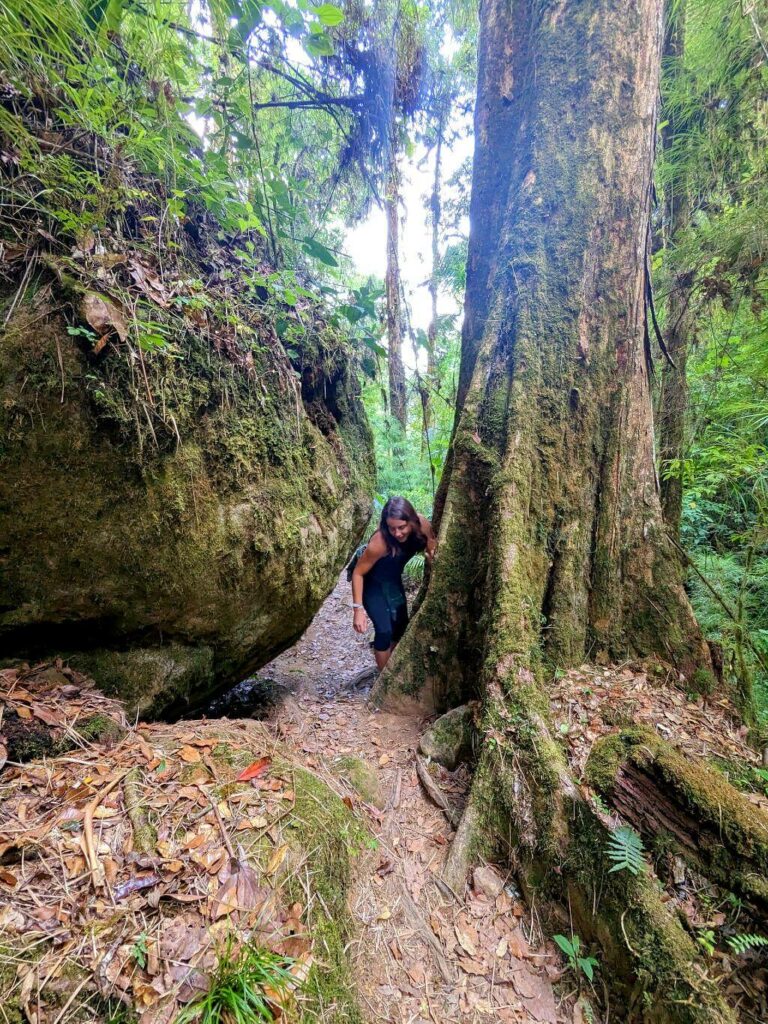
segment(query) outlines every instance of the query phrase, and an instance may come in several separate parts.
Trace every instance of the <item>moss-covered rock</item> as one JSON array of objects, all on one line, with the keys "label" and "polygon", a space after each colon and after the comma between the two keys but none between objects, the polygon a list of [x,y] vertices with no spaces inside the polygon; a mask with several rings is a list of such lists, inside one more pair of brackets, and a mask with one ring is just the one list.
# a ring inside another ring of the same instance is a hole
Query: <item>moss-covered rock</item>
[{"label": "moss-covered rock", "polygon": [[419,745],[422,753],[450,770],[454,770],[458,764],[469,759],[472,754],[474,730],[473,725],[473,709],[467,704],[449,711],[437,719],[421,737]]},{"label": "moss-covered rock", "polygon": [[[58,277],[29,290],[10,318],[0,352],[0,656],[42,658],[61,653],[143,714],[183,709],[262,666],[299,636],[330,589],[368,519],[373,470],[370,432],[360,403],[352,350],[315,304],[309,303],[300,316],[239,298],[238,283],[207,295],[203,324],[182,312],[149,307],[116,272],[100,288],[127,312],[133,302],[137,317],[124,341],[116,333],[97,355],[82,319],[82,295],[93,291],[94,266],[63,267],[48,260]],[[191,253],[168,274],[166,287],[184,289],[187,278],[204,276]],[[151,351],[140,318],[161,322],[168,343]],[[290,345],[286,351],[275,330],[280,315],[290,320]],[[124,260],[135,265],[140,256],[128,249]]]}]

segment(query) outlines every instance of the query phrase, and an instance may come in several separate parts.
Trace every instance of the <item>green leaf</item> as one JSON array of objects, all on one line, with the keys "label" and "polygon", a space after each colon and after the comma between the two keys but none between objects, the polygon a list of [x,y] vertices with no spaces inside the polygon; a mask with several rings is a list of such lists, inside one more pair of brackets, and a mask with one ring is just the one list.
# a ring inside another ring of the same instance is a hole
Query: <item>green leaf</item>
[{"label": "green leaf", "polygon": [[317,259],[325,265],[333,267],[337,267],[338,263],[334,255],[326,246],[309,236],[303,239],[303,248],[305,252]]},{"label": "green leaf", "polygon": [[614,866],[608,871],[611,873],[622,870],[627,870],[635,876],[645,871],[644,849],[641,837],[630,826],[621,826],[611,833],[606,853],[608,857]]},{"label": "green leaf", "polygon": [[364,344],[382,358],[386,358],[388,354],[387,350],[382,346],[372,337],[362,337],[363,344]]},{"label": "green leaf", "polygon": [[590,982],[593,981],[594,975],[594,968],[598,965],[596,959],[589,957],[591,958],[578,958],[577,962]]},{"label": "green leaf", "polygon": [[338,313],[352,323],[356,323],[366,315],[366,310],[365,310],[359,306],[345,304],[338,307]]},{"label": "green leaf", "polygon": [[329,27],[334,27],[342,23],[345,17],[344,12],[338,7],[334,5],[325,3],[314,9],[314,12],[323,24]]},{"label": "green leaf", "polygon": [[569,957],[575,957],[575,950],[571,941],[563,935],[553,935],[553,940],[564,953]]},{"label": "green leaf", "polygon": [[335,50],[332,41],[326,34],[314,36],[307,39],[304,45],[307,52],[312,56],[330,56],[334,54]]}]

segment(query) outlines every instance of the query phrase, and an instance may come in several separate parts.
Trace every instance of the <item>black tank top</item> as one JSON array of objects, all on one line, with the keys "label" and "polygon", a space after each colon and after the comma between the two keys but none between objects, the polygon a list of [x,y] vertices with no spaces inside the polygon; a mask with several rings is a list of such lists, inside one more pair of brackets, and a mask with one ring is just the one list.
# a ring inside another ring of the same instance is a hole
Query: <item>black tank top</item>
[{"label": "black tank top", "polygon": [[403,544],[399,545],[397,554],[393,555],[389,552],[376,561],[369,571],[364,575],[364,591],[370,587],[381,587],[389,603],[401,603],[406,600],[402,582],[402,575],[404,567],[413,556],[426,549],[426,538],[419,538],[413,531]]}]

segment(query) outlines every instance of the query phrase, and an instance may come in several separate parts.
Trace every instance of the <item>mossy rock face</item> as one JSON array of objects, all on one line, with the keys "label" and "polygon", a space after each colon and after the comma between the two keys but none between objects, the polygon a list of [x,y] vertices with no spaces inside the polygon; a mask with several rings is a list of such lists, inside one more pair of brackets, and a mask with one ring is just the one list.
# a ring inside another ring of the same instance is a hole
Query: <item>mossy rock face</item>
[{"label": "mossy rock face", "polygon": [[360,401],[353,354],[313,307],[303,313],[303,334],[286,354],[266,313],[257,315],[252,304],[238,307],[234,286],[227,307],[248,332],[236,358],[212,344],[210,332],[223,328],[211,312],[208,334],[168,318],[174,348],[149,353],[116,338],[96,357],[91,342],[69,332],[59,301],[84,286],[49,282],[35,294],[34,287],[13,314],[0,346],[0,657],[40,659],[60,655],[92,674],[98,686],[127,700],[129,714],[176,713],[255,671],[298,638],[331,588],[369,516],[374,471],[370,430]]},{"label": "mossy rock face", "polygon": [[473,710],[468,704],[453,709],[436,720],[422,736],[419,745],[422,753],[450,770],[454,770],[458,764],[471,758],[473,745]]}]

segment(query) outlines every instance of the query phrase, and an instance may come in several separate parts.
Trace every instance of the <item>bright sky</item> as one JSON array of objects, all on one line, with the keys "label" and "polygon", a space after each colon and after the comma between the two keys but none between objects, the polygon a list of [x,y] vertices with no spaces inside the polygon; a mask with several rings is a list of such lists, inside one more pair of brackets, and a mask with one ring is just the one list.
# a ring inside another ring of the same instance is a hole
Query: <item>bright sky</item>
[{"label": "bright sky", "polygon": [[[427,330],[431,317],[431,306],[427,283],[431,270],[431,229],[429,212],[425,202],[431,194],[434,172],[434,150],[424,161],[425,149],[419,146],[412,159],[402,162],[400,254],[400,264],[403,287],[409,308],[412,327]],[[374,206],[366,219],[347,232],[343,249],[352,259],[358,272],[363,275],[375,275],[383,280],[386,272],[386,221],[384,209]],[[446,181],[472,152],[473,138],[463,137],[450,148],[442,147],[442,181]],[[441,315],[459,312],[459,306],[451,297],[441,294],[438,298],[438,310]],[[404,360],[409,367],[413,367],[413,355],[410,345],[405,345]],[[468,224],[461,224],[463,233],[468,233]]]}]

